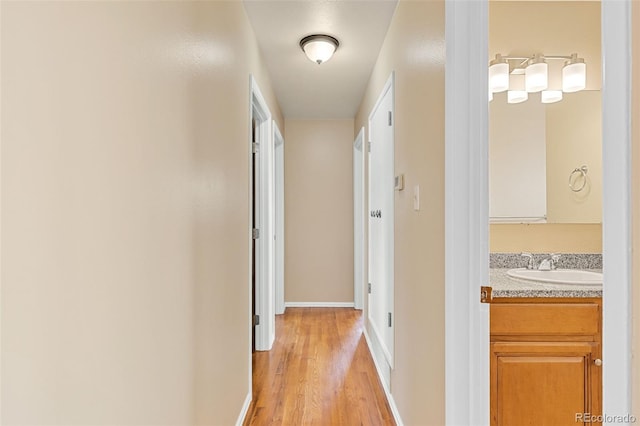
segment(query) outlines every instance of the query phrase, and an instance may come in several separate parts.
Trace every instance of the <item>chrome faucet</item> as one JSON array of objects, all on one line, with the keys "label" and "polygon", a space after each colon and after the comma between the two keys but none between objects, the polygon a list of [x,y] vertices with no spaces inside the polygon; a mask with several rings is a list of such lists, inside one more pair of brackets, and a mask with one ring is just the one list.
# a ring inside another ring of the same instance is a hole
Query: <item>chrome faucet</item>
[{"label": "chrome faucet", "polygon": [[521,256],[526,258],[528,259],[527,262],[526,268],[530,270],[535,269],[534,258],[532,254],[527,252],[523,252],[522,254],[521,252]]},{"label": "chrome faucet", "polygon": [[557,267],[557,262],[561,256],[560,254],[551,253],[550,255],[542,260],[538,266],[537,270],[546,271],[555,270]]}]

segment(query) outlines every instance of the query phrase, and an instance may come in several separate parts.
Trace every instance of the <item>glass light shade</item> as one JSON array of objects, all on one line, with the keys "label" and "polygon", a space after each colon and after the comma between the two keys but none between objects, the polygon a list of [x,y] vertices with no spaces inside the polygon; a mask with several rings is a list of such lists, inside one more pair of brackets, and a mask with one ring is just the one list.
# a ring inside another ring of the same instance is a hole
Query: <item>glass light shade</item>
[{"label": "glass light shade", "polygon": [[300,46],[310,60],[318,64],[328,61],[332,56],[339,46],[339,42],[331,36],[318,34],[319,35],[311,35],[304,38],[300,41]]},{"label": "glass light shade", "polygon": [[493,93],[490,89],[488,92],[489,95],[488,100],[489,102],[493,101],[494,95],[493,97]]},{"label": "glass light shade", "polygon": [[505,62],[498,62],[496,63],[492,63],[489,68],[489,88],[491,92],[495,93],[502,92],[508,89],[509,85],[509,64]]},{"label": "glass light shade", "polygon": [[548,64],[540,57],[536,57],[530,61],[529,65],[525,69],[525,81],[526,91],[532,93],[541,91],[547,89],[548,85]]},{"label": "glass light shade", "polygon": [[541,102],[544,103],[552,103],[560,101],[563,99],[563,92],[559,90],[543,90],[541,93]]},{"label": "glass light shade", "polygon": [[527,91],[515,90],[509,90],[507,93],[507,102],[510,104],[515,104],[527,101],[528,99],[528,93]]},{"label": "glass light shade", "polygon": [[585,89],[586,85],[586,64],[583,62],[573,62],[569,61],[563,68],[562,73],[562,91],[569,93],[576,92]]}]

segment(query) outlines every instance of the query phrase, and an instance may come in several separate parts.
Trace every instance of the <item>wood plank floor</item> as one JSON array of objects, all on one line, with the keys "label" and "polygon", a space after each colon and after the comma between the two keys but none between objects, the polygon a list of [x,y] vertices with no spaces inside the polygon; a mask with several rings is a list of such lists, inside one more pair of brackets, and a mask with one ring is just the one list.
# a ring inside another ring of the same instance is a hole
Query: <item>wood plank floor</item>
[{"label": "wood plank floor", "polygon": [[245,420],[244,425],[319,425],[323,426],[342,425],[395,425],[362,331],[363,323],[361,311],[348,308],[287,308],[286,313],[276,317],[276,341],[272,350],[267,352],[256,352],[253,356],[253,401]]}]

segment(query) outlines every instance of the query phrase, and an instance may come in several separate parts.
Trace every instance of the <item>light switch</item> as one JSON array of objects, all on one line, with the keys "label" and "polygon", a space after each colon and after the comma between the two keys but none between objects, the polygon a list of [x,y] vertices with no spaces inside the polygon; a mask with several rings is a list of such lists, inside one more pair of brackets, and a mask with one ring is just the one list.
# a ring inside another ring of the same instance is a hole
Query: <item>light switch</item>
[{"label": "light switch", "polygon": [[420,209],[420,190],[419,185],[415,185],[417,186],[414,186],[413,201],[413,207],[415,211],[419,211]]}]

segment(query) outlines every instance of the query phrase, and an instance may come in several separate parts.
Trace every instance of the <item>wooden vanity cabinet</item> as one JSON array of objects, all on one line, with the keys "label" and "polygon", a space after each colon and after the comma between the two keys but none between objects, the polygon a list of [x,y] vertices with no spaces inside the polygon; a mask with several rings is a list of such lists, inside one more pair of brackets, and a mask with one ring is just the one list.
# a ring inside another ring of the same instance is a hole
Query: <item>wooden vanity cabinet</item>
[{"label": "wooden vanity cabinet", "polygon": [[601,415],[602,374],[601,369],[601,298],[493,298],[490,307],[490,324],[491,426],[502,426],[546,425],[553,426],[602,424],[589,421],[590,417]]}]

